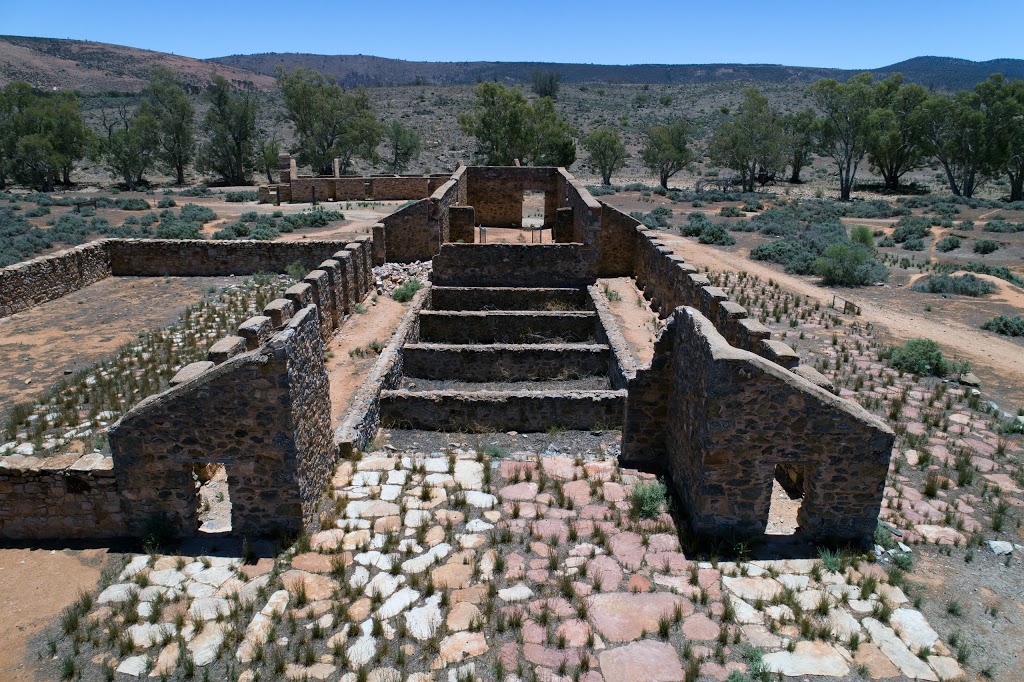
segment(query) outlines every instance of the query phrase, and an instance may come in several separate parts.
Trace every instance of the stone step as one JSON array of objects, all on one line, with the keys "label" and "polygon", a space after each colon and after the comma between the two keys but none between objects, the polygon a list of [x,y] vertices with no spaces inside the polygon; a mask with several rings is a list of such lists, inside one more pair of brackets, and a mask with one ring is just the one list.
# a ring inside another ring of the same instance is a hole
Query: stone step
[{"label": "stone step", "polygon": [[521,432],[542,432],[554,429],[605,430],[621,429],[627,391],[604,390],[559,392],[543,391],[480,391],[476,392],[385,390],[380,394],[381,425],[386,428],[413,429],[452,432],[516,431]]},{"label": "stone step", "polygon": [[609,375],[610,349],[607,344],[469,344],[414,343],[403,346],[403,374],[408,377],[445,381],[456,380],[469,382],[518,381],[529,381]]},{"label": "stone step", "polygon": [[596,312],[588,311],[555,312],[543,311],[446,311],[424,310],[419,314],[419,341],[430,343],[463,344],[527,344],[582,343],[596,340],[599,321]]},{"label": "stone step", "polygon": [[545,310],[552,311],[585,310],[592,308],[587,289],[577,288],[473,287],[454,287],[434,286],[431,290],[431,310]]},{"label": "stone step", "polygon": [[447,391],[470,392],[490,391],[507,392],[563,392],[602,390],[612,389],[610,376],[590,376],[589,377],[559,378],[543,380],[493,381],[480,382],[456,380],[441,380],[406,377],[394,388],[414,391]]}]

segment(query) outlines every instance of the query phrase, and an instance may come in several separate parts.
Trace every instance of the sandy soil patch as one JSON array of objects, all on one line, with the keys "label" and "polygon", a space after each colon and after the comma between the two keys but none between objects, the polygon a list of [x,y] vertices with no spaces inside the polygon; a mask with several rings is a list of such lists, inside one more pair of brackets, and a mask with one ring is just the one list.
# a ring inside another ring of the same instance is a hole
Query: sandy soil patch
[{"label": "sandy soil patch", "polygon": [[107,549],[93,549],[80,551],[37,549],[0,549],[0,620],[4,625],[0,630],[0,678],[8,682],[19,682],[37,679],[33,665],[34,653],[26,661],[26,642],[55,620],[62,609],[76,600],[80,592],[93,592],[107,558]]},{"label": "sandy soil patch", "polygon": [[[352,314],[343,324],[324,351],[329,354],[326,363],[330,386],[332,425],[337,426],[343,418],[354,395],[379,355],[368,347],[374,340],[385,346],[398,324],[407,306],[385,296],[379,296],[376,302],[369,300],[363,301],[368,311],[363,314]],[[356,349],[364,349],[364,354],[349,354]]]},{"label": "sandy soil patch", "polygon": [[0,374],[0,414],[13,403],[39,395],[62,376],[90,366],[96,362],[112,355],[116,349],[132,340],[140,332],[169,325],[177,321],[186,307],[201,300],[213,288],[219,289],[237,280],[227,277],[157,278],[114,277],[105,279],[79,291],[0,320],[0,365],[5,369]]}]

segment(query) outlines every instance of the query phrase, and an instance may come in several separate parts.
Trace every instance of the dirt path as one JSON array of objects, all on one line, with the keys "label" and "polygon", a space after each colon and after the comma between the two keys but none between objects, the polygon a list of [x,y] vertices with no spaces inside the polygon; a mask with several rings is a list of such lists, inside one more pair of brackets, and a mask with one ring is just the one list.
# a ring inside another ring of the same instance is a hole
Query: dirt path
[{"label": "dirt path", "polygon": [[37,679],[33,665],[34,653],[30,652],[26,663],[26,642],[55,620],[62,609],[73,602],[80,592],[94,592],[102,568],[106,561],[106,550],[96,549],[78,551],[30,549],[1,549],[0,555],[0,624],[0,678],[6,682],[26,682]]},{"label": "dirt path", "polygon": [[[363,314],[354,314],[347,319],[325,350],[334,356],[327,359],[326,365],[330,386],[332,425],[337,426],[344,417],[350,402],[378,355],[367,346],[375,340],[386,346],[407,307],[386,296],[380,296],[375,303],[368,300],[363,302],[368,311]],[[350,351],[362,347],[366,352],[362,355],[350,355]]]},{"label": "dirt path", "polygon": [[611,293],[609,308],[612,314],[617,318],[624,336],[634,356],[641,365],[649,366],[653,358],[655,337],[658,321],[657,315],[650,309],[648,301],[643,298],[631,277],[599,279],[598,284],[606,294]]},{"label": "dirt path", "polygon": [[[968,360],[983,383],[983,388],[990,388],[1013,401],[1013,405],[1001,405],[1006,409],[1024,404],[1024,348],[1019,344],[951,319],[936,319],[908,310],[899,310],[879,304],[871,299],[869,290],[843,289],[841,295],[862,307],[861,319],[879,327],[891,342],[923,337],[938,341],[950,356]],[[718,270],[746,271],[765,279],[772,278],[793,293],[809,296],[824,303],[830,301],[835,291],[812,283],[810,278],[788,274],[767,264],[749,259],[747,250],[728,251],[708,246],[665,232],[657,235],[692,264]],[[1000,289],[995,295],[1004,297],[1007,302],[1024,310],[1024,292],[1000,280],[992,278]]]}]

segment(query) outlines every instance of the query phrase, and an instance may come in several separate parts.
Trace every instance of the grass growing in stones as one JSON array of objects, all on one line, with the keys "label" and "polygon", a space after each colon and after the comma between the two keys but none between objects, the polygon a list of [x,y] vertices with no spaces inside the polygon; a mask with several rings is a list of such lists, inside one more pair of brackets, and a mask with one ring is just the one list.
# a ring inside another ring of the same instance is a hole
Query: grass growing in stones
[{"label": "grass growing in stones", "polygon": [[192,362],[205,359],[208,348],[219,338],[234,333],[243,321],[261,312],[267,303],[278,296],[293,283],[292,278],[265,273],[248,278],[219,292],[213,292],[203,301],[186,309],[177,324],[156,331],[140,332],[137,339],[123,347],[112,357],[57,383],[39,400],[18,405],[11,411],[4,428],[4,435],[10,442],[3,447],[8,453],[21,444],[32,443],[36,456],[58,454],[73,441],[85,441],[89,449],[103,447],[106,427],[144,398],[166,389],[170,378],[182,367]]}]

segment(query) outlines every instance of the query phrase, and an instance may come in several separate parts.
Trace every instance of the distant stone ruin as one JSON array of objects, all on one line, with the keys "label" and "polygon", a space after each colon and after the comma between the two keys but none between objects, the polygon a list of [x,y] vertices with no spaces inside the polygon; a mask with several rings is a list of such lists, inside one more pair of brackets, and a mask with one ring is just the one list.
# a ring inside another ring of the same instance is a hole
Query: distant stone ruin
[{"label": "distant stone ruin", "polygon": [[[302,282],[210,348],[208,361],[183,367],[166,391],[144,400],[109,428],[111,455],[66,459],[13,456],[0,459],[0,538],[139,537],[150,520],[161,517],[180,537],[197,532],[196,467],[223,464],[231,481],[232,532],[253,536],[316,526],[318,501],[337,461],[368,445],[380,428],[530,432],[554,428],[622,430],[622,461],[666,473],[694,532],[757,535],[765,532],[773,479],[803,494],[799,525],[808,539],[867,542],[875,530],[894,433],[859,405],[835,396],[831,384],[761,325],[636,220],[597,200],[564,168],[460,167],[450,177],[330,178],[297,176],[293,160],[282,156],[281,183],[260,189],[262,201],[401,199],[412,201],[352,243],[307,240],[298,242],[107,240],[0,270],[0,315],[8,315],[89,285],[107,276],[217,275],[277,271],[298,260],[311,270]],[[416,295],[394,335],[365,379],[341,425],[332,430],[323,346],[371,289],[373,264],[433,260],[432,282]],[[598,278],[631,276],[664,321],[650,366],[638,366],[595,283]],[[477,244],[477,228],[519,226],[525,192],[544,192],[544,225],[551,230],[553,244]]]}]

